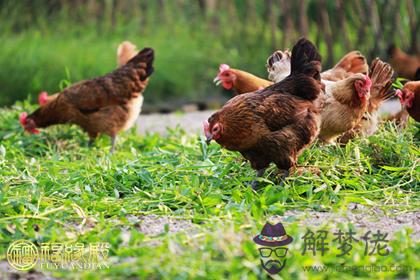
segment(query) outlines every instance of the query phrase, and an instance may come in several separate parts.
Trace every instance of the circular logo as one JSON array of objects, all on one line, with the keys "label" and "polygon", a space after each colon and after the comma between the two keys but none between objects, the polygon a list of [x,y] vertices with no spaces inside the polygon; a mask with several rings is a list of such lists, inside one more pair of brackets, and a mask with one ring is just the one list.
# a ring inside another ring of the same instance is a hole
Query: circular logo
[{"label": "circular logo", "polygon": [[14,242],[10,245],[7,251],[7,259],[10,265],[14,268],[18,270],[27,270],[35,266],[37,262],[38,258],[38,250],[32,242],[22,239]]}]

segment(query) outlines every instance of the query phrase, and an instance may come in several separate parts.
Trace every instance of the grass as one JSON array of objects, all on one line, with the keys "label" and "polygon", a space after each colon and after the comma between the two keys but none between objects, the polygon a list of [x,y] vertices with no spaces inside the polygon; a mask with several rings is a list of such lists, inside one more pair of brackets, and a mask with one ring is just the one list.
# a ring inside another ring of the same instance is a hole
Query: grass
[{"label": "grass", "polygon": [[[108,136],[101,136],[91,149],[86,147],[87,137],[77,126],[57,126],[42,130],[39,134],[25,135],[18,121],[21,110],[31,111],[36,108],[28,100],[0,110],[0,255],[0,259],[6,259],[6,251],[11,242],[25,238],[39,245],[45,242],[107,242],[111,244],[109,257],[111,261],[110,270],[42,270],[47,274],[65,278],[98,279],[253,279],[420,279],[420,246],[418,241],[410,238],[413,229],[400,229],[389,243],[390,255],[384,258],[378,255],[364,256],[364,243],[356,243],[350,256],[336,258],[338,243],[331,242],[330,250],[323,256],[302,255],[303,247],[302,237],[308,229],[302,225],[312,212],[325,211],[344,214],[348,202],[357,202],[369,207],[375,206],[400,212],[420,211],[420,143],[412,138],[417,129],[412,123],[403,131],[388,123],[376,136],[357,139],[342,149],[330,146],[314,145],[299,158],[299,165],[319,166],[292,173],[282,191],[276,194],[279,178],[276,167],[270,168],[260,183],[261,190],[257,193],[249,187],[255,173],[239,154],[225,150],[215,143],[207,147],[203,136],[191,137],[180,129],[170,130],[166,138],[153,133],[144,137],[134,134],[135,127],[127,134],[120,133],[115,155],[108,155],[110,141]],[[258,252],[251,239],[261,231],[268,217],[284,214],[285,210],[303,210],[302,215],[282,220],[288,233],[296,240],[290,244],[286,268],[277,275],[269,276],[261,267]],[[146,235],[140,232],[144,216],[152,214],[159,216],[167,215],[174,220],[186,220],[192,223],[192,230],[174,233],[170,231],[172,225],[165,226],[166,231],[156,236]],[[302,266],[323,265],[329,268],[345,265],[412,266],[412,272],[323,272],[303,271]],[[324,224],[310,230],[331,229],[332,225]],[[350,223],[337,226],[344,230],[355,227]]]},{"label": "grass", "polygon": [[[166,0],[158,1],[122,2],[117,5],[112,1],[91,1],[99,10],[92,10],[84,2],[64,1],[57,3],[33,0],[14,2],[1,1],[0,10],[2,53],[0,57],[0,82],[2,90],[0,97],[0,106],[12,106],[15,101],[25,99],[29,93],[35,103],[40,92],[46,91],[50,94],[60,91],[60,80],[67,79],[66,68],[71,74],[71,83],[103,75],[114,70],[116,66],[116,53],[118,45],[125,40],[133,42],[138,48],[151,47],[156,50],[155,70],[148,85],[149,94],[145,95],[145,106],[168,105],[207,101],[211,107],[222,96],[232,96],[232,91],[227,91],[221,86],[215,88],[212,82],[218,72],[219,65],[225,63],[235,68],[250,72],[262,78],[267,78],[266,60],[275,51],[279,49],[292,48],[294,42],[285,43],[285,29],[283,21],[282,9],[273,1],[273,17],[278,18],[276,30],[271,33],[265,1],[238,0],[218,3],[216,10],[210,9],[203,15],[198,1],[191,2]],[[348,13],[347,32],[351,42],[357,42],[360,28],[365,28],[368,35],[362,44],[351,46],[363,53],[369,61],[377,56],[371,57],[371,48],[376,40],[371,27],[367,26],[360,27],[360,19],[351,5],[347,5]],[[314,42],[319,41],[318,49],[324,58],[323,62],[325,67],[328,50],[323,38],[319,39],[318,1],[307,1],[310,31],[308,37]],[[337,39],[334,43],[334,62],[339,61],[346,53],[342,40]],[[337,28],[334,17],[336,6],[335,1],[328,1],[330,20],[334,35],[343,33]],[[409,22],[405,5],[401,5],[399,12],[404,20],[405,33],[409,34]],[[394,27],[388,15],[382,27],[386,30]],[[295,31],[292,37],[296,40],[301,36]],[[388,3],[380,1],[379,7]],[[399,38],[395,38],[395,43],[399,43]],[[275,33],[275,40],[271,39]]]}]

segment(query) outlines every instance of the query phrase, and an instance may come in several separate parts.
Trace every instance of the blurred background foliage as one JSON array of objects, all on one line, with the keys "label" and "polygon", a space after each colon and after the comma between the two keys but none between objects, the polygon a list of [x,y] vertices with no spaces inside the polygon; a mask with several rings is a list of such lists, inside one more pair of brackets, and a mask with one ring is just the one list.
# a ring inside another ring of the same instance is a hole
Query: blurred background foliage
[{"label": "blurred background foliage", "polygon": [[60,91],[59,83],[64,79],[69,79],[72,83],[107,73],[116,68],[116,53],[118,45],[126,39],[137,45],[139,49],[148,46],[156,50],[155,70],[145,94],[146,107],[210,100],[218,100],[222,97],[231,97],[232,93],[214,85],[212,81],[218,72],[218,66],[223,63],[265,78],[267,74],[265,66],[266,59],[277,49],[291,48],[299,37],[306,36],[315,42],[324,58],[322,66],[326,69],[331,67],[349,51],[356,49],[362,52],[370,61],[378,56],[386,60],[386,50],[392,42],[408,53],[419,53],[420,0],[298,0],[294,1],[280,0],[130,0],[123,1],[111,0],[24,0],[14,1],[0,0],[0,40],[1,44],[0,67],[0,106],[10,105],[30,94],[35,98],[42,90],[51,94]]}]

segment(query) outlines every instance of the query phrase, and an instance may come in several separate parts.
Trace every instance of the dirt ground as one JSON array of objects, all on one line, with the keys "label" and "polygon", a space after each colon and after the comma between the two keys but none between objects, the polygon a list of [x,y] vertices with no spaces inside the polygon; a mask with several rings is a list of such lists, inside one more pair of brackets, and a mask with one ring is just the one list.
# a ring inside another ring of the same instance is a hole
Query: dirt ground
[{"label": "dirt ground", "polygon": [[[147,132],[152,133],[156,132],[162,135],[166,135],[167,133],[166,127],[169,127],[173,129],[178,125],[189,134],[203,133],[203,121],[209,118],[216,110],[207,110],[205,111],[195,111],[182,114],[173,113],[165,114],[141,114],[137,122],[137,133],[143,135]],[[379,113],[393,114],[402,109],[398,100],[391,100],[383,103]]]}]

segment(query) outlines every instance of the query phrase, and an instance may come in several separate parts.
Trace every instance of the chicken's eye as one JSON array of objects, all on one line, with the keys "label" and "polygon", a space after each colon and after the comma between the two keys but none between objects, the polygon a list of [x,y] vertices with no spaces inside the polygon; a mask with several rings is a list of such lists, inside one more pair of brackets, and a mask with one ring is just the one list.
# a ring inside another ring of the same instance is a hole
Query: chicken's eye
[{"label": "chicken's eye", "polygon": [[217,131],[217,127],[214,127],[213,130],[215,133]]},{"label": "chicken's eye", "polygon": [[227,78],[230,74],[231,73],[226,73],[225,75]]}]

